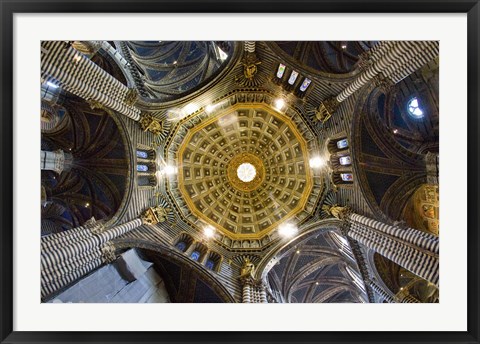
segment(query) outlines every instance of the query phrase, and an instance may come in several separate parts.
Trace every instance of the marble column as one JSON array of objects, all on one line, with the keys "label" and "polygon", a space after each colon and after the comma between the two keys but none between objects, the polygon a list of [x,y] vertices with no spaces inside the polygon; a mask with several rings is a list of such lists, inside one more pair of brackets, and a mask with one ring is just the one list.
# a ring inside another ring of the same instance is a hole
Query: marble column
[{"label": "marble column", "polygon": [[75,281],[104,264],[112,261],[112,253],[115,254],[110,241],[140,226],[144,223],[140,217],[128,222],[108,229],[94,220],[90,220],[84,225],[67,231],[46,236],[41,238],[41,294],[43,298],[57,291]]},{"label": "marble column", "polygon": [[438,41],[386,41],[380,43],[362,55],[358,63],[359,70],[361,71],[351,84],[336,96],[323,100],[317,110],[316,116],[318,120],[324,123],[331,117],[341,103],[361,88],[370,82],[373,82],[386,90],[400,81],[424,65],[438,56],[439,50],[439,45]]},{"label": "marble column", "polygon": [[355,240],[422,278],[433,283],[438,287],[439,279],[439,238],[431,234],[419,231],[412,228],[389,225],[354,213],[349,213],[346,218],[347,224],[346,234]]},{"label": "marble column", "polygon": [[140,120],[141,111],[133,105],[132,99],[134,94],[134,90],[128,88],[93,62],[86,56],[73,48],[66,41],[43,41],[41,47],[41,75],[44,80],[49,81],[78,96],[90,102],[93,107],[101,107],[113,110],[126,116],[136,121]]}]

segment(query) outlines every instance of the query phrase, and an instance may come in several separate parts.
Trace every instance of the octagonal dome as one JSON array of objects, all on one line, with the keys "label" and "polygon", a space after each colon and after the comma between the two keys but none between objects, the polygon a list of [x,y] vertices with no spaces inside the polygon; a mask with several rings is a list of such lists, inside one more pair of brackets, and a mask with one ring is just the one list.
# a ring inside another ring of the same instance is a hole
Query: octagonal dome
[{"label": "octagonal dome", "polygon": [[[239,104],[222,106],[212,113],[201,112],[187,119],[176,128],[176,134],[167,149],[167,159],[178,165],[178,175],[176,180],[172,181],[170,188],[174,194],[172,199],[186,218],[198,226],[209,224],[231,239],[259,239],[272,232],[282,223],[287,221],[297,223],[310,215],[318,193],[320,178],[314,176],[308,164],[310,150],[314,149],[314,136],[295,113],[279,112],[273,107],[263,103]],[[317,192],[312,194],[315,185]]]}]

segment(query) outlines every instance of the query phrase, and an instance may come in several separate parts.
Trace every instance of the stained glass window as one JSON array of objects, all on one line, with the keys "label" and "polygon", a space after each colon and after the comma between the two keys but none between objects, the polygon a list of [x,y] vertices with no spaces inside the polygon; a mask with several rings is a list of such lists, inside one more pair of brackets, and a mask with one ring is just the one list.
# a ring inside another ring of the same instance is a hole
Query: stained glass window
[{"label": "stained glass window", "polygon": [[199,260],[200,256],[200,252],[195,250],[195,251],[192,252],[190,257],[194,260],[197,261]]},{"label": "stained glass window", "polygon": [[299,74],[298,72],[294,71],[293,70],[288,81],[289,84],[292,85],[294,84]]},{"label": "stained glass window", "polygon": [[351,160],[350,156],[344,156],[339,158],[339,161],[341,165],[349,165],[351,164]]},{"label": "stained glass window", "polygon": [[348,143],[347,139],[342,139],[337,142],[337,145],[338,149],[343,149],[347,147],[348,147]]},{"label": "stained glass window", "polygon": [[420,106],[418,99],[415,97],[409,100],[407,108],[409,113],[409,114],[414,117],[419,118],[423,117],[424,114]]},{"label": "stained glass window", "polygon": [[148,170],[148,166],[143,164],[139,164],[138,166],[137,164],[137,171],[142,172],[147,172]]},{"label": "stained glass window", "polygon": [[306,90],[309,86],[311,82],[311,80],[307,78],[305,78],[301,86],[300,87],[300,91],[305,92]]},{"label": "stained glass window", "polygon": [[278,68],[276,76],[278,77],[276,78],[282,78],[284,74],[286,66],[284,64],[280,64]]},{"label": "stained glass window", "polygon": [[178,249],[183,252],[185,251],[186,247],[187,246],[185,242],[181,241],[179,242],[175,245],[177,249]]},{"label": "stained glass window", "polygon": [[147,159],[148,157],[148,153],[144,151],[140,150],[137,150],[136,152],[136,156],[139,158]]},{"label": "stained glass window", "polygon": [[213,270],[215,266],[215,262],[211,259],[207,259],[206,263],[205,264],[206,268],[212,270]]},{"label": "stained glass window", "polygon": [[138,185],[141,186],[148,186],[150,185],[150,181],[148,177],[149,176],[139,176],[138,179]]},{"label": "stained glass window", "polygon": [[343,181],[353,181],[353,174],[351,173],[341,173],[340,176]]}]

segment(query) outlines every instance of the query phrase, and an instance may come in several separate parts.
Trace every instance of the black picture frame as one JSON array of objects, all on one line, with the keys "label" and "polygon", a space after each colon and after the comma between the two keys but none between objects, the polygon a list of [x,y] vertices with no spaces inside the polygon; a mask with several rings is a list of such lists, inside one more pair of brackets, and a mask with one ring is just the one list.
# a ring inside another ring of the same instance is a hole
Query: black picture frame
[{"label": "black picture frame", "polygon": [[[306,342],[321,343],[393,342],[398,343],[479,343],[479,274],[478,198],[479,192],[478,175],[479,145],[478,141],[479,125],[478,117],[479,75],[479,23],[480,5],[478,1],[457,0],[389,1],[384,0],[350,1],[338,0],[260,1],[185,1],[179,0],[161,1],[132,1],[88,0],[70,1],[42,0],[36,1],[0,0],[1,6],[1,79],[0,100],[2,109],[1,118],[1,163],[0,190],[1,200],[0,217],[1,221],[0,234],[1,279],[0,284],[0,343],[177,343],[221,342],[250,343],[302,343]],[[13,331],[13,227],[13,179],[15,175],[13,168],[13,38],[13,17],[15,13],[136,13],[147,12],[172,13],[176,12],[203,13],[225,13],[229,12],[246,13],[271,13],[276,12],[301,13],[468,13],[468,157],[468,281],[468,330],[464,332],[239,332],[27,332]]]}]

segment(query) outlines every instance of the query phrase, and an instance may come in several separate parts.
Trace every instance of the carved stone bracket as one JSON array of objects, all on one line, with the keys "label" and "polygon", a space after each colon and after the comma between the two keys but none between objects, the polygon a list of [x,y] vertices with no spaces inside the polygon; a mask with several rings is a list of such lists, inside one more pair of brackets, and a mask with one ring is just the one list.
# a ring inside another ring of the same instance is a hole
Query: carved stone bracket
[{"label": "carved stone bracket", "polygon": [[149,131],[155,135],[160,135],[163,127],[161,121],[160,121],[152,116],[152,115],[147,113],[142,116],[139,122],[140,126],[143,131]]},{"label": "carved stone bracket", "polygon": [[393,88],[394,84],[394,82],[390,79],[386,77],[381,73],[379,74],[377,74],[373,79],[374,84],[381,89],[384,93],[388,93]]},{"label": "carved stone bracket", "polygon": [[124,100],[125,104],[129,106],[133,106],[137,101],[139,96],[138,91],[134,88],[129,88],[126,95]]},{"label": "carved stone bracket", "polygon": [[83,54],[90,56],[96,53],[101,47],[101,41],[75,41],[71,43],[72,48],[73,48]]},{"label": "carved stone bracket", "polygon": [[106,242],[101,248],[102,258],[104,262],[108,264],[114,262],[116,259],[116,248],[112,242]]},{"label": "carved stone bracket", "polygon": [[370,50],[368,50],[359,55],[359,59],[357,63],[357,65],[358,69],[362,71],[366,71],[373,63],[372,59],[371,61],[371,56],[372,54]]},{"label": "carved stone bracket", "polygon": [[85,225],[90,231],[93,235],[98,235],[104,231],[105,229],[105,227],[103,223],[99,222],[97,222],[95,218],[92,215],[92,218],[91,218],[84,223],[84,227]]},{"label": "carved stone bracket", "polygon": [[315,115],[317,119],[323,123],[325,123],[331,117],[338,107],[339,106],[339,102],[334,98],[330,98],[321,102],[319,107],[317,109]]},{"label": "carved stone bracket", "polygon": [[99,102],[95,100],[91,99],[87,99],[87,102],[92,110],[96,109],[100,109],[105,111],[106,112],[110,115],[113,115],[113,111]]}]

